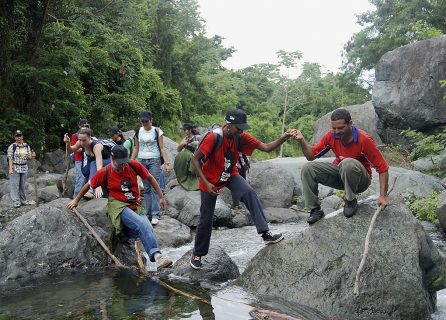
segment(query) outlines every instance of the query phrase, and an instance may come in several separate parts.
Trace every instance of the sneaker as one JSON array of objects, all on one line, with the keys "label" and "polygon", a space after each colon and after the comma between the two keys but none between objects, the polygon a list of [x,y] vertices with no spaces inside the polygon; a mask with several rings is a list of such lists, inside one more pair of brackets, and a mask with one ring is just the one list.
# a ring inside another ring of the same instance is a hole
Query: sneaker
[{"label": "sneaker", "polygon": [[196,256],[193,254],[190,261],[190,264],[193,269],[198,270],[202,268],[201,256]]},{"label": "sneaker", "polygon": [[86,193],[83,197],[88,200],[94,199],[95,197],[93,193],[89,191],[89,192]]},{"label": "sneaker", "polygon": [[358,207],[357,199],[355,197],[352,201],[344,200],[345,201],[343,213],[345,217],[349,218],[353,216],[357,213]]},{"label": "sneaker", "polygon": [[310,225],[318,221],[325,215],[323,211],[320,207],[316,208],[315,208],[310,211],[310,215],[307,219],[307,221]]},{"label": "sneaker", "polygon": [[262,236],[265,245],[277,243],[284,239],[284,237],[281,233],[273,235],[270,231],[266,231],[262,234],[261,238]]},{"label": "sneaker", "polygon": [[151,223],[153,225],[157,225],[159,221],[159,219],[157,218],[152,218]]},{"label": "sneaker", "polygon": [[35,203],[35,201],[33,200],[27,200],[21,203],[23,205],[34,205]]},{"label": "sneaker", "polygon": [[22,205],[19,203],[15,203],[13,204],[14,208],[18,208]]},{"label": "sneaker", "polygon": [[161,269],[171,267],[173,263],[170,259],[165,256],[161,255],[157,260],[156,262],[157,270],[160,271]]}]

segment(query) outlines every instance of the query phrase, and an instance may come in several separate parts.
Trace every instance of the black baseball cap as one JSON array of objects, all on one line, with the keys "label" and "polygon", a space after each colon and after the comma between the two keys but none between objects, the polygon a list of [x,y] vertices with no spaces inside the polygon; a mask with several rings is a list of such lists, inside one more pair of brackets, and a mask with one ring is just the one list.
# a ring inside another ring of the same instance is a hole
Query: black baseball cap
[{"label": "black baseball cap", "polygon": [[121,130],[117,127],[113,127],[109,129],[107,133],[108,133],[109,136],[113,136],[112,135],[121,133]]},{"label": "black baseball cap", "polygon": [[190,130],[194,128],[194,126],[192,124],[188,123],[184,123],[183,126],[183,130]]},{"label": "black baseball cap", "polygon": [[241,130],[245,130],[250,128],[250,127],[247,123],[247,116],[246,114],[243,110],[235,108],[227,111],[225,118],[226,123],[229,124],[235,124],[238,129]]},{"label": "black baseball cap", "polygon": [[17,130],[14,132],[14,136],[23,136],[23,134],[21,130]]},{"label": "black baseball cap", "polygon": [[140,119],[145,121],[153,119],[152,118],[152,112],[147,110],[145,110],[140,113],[139,118]]},{"label": "black baseball cap", "polygon": [[124,146],[120,145],[115,145],[111,150],[111,154],[112,160],[116,160],[119,164],[129,163],[130,161],[128,157],[128,152],[126,148]]}]

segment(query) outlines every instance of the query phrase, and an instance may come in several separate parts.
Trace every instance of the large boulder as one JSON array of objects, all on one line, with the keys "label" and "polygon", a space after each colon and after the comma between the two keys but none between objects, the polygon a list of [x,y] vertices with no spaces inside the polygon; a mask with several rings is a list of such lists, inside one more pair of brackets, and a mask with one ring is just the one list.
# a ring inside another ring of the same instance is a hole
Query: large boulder
[{"label": "large boulder", "polygon": [[382,56],[375,69],[375,80],[372,97],[372,101],[379,118],[385,129],[381,134],[381,138],[386,142],[392,142],[392,139],[398,139],[398,129],[431,130],[433,127],[446,124],[446,102],[444,98],[446,90],[441,87],[440,80],[446,79],[446,66],[444,59],[446,52],[446,35],[435,38],[413,43],[388,52]]},{"label": "large boulder", "polygon": [[[200,215],[200,209],[201,202],[200,195],[200,191],[186,191],[181,187],[178,186],[169,191],[166,195],[166,198],[170,206],[171,206],[177,210],[172,212],[175,214],[175,218],[189,227],[197,227]],[[221,197],[217,198],[213,220],[214,227],[231,226],[232,215],[230,207],[223,201]]]},{"label": "large boulder", "polygon": [[171,272],[175,275],[192,282],[198,283],[205,282],[224,282],[235,279],[240,275],[237,265],[234,262],[222,248],[217,246],[218,247],[210,248],[206,256],[202,257],[203,268],[199,270],[194,270],[189,263],[192,253],[193,248],[183,255],[174,265]]},{"label": "large boulder", "polygon": [[[363,130],[369,134],[374,140],[378,144],[382,144],[381,138],[379,136],[377,129],[378,123],[378,119],[371,101],[369,101],[363,104],[348,106],[343,108],[348,110],[352,117],[353,125]],[[312,143],[319,141],[326,133],[332,130],[331,125],[331,121],[330,119],[332,112],[329,112],[317,120],[314,125],[314,134],[312,139]]]},{"label": "large boulder", "polygon": [[57,150],[50,152],[45,153],[43,162],[41,166],[41,170],[56,173],[64,173],[64,172],[66,168],[66,155],[65,151],[58,149]]},{"label": "large boulder", "polygon": [[391,199],[389,207],[378,216],[369,243],[370,250],[360,279],[359,296],[355,296],[354,291],[355,277],[362,255],[365,237],[369,226],[371,217],[376,209],[374,204],[363,203],[354,218],[346,219],[342,214],[323,219],[299,234],[287,236],[285,240],[273,246],[265,247],[253,258],[239,280],[238,284],[257,294],[283,298],[292,303],[302,304],[318,309],[330,317],[342,319],[426,319],[435,308],[436,292],[445,287],[446,264],[445,260],[426,233],[421,225],[402,202]]},{"label": "large boulder", "polygon": [[291,204],[295,185],[293,177],[289,174],[287,170],[284,170],[270,161],[263,161],[252,164],[248,175],[248,179],[250,184],[257,193],[264,207],[289,207]]}]

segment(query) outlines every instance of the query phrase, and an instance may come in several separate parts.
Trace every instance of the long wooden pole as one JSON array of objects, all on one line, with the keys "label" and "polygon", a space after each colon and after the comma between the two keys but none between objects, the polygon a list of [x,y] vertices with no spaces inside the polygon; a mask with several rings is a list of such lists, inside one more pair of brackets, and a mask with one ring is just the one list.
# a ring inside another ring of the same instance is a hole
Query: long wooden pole
[{"label": "long wooden pole", "polygon": [[71,208],[72,212],[76,215],[89,230],[102,247],[118,267],[124,267],[124,266],[119,260],[119,259],[114,256],[107,246],[95,231],[84,217],[78,212],[76,208]]}]

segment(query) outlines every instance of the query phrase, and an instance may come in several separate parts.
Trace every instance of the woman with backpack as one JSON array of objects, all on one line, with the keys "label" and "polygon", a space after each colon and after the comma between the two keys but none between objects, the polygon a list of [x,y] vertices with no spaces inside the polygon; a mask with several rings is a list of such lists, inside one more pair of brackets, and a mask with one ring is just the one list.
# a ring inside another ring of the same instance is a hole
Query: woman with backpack
[{"label": "woman with backpack", "polygon": [[[73,145],[69,146],[67,145],[71,152],[77,152],[75,151],[83,147],[84,153],[82,167],[82,173],[90,180],[96,172],[106,165],[111,162],[110,154],[111,154],[110,150],[115,144],[111,145],[105,140],[101,140],[93,139],[91,129],[87,128],[82,128],[79,132],[78,141]],[[107,192],[100,187],[99,187],[94,190],[90,190],[85,196],[86,198],[91,199],[95,197],[99,198],[108,196]],[[64,140],[66,144],[70,144],[70,139],[68,135],[65,135]]]},{"label": "woman with backpack", "polygon": [[23,205],[33,205],[35,202],[31,200],[27,200],[26,193],[26,184],[28,172],[28,160],[29,160],[35,157],[35,153],[31,151],[29,145],[24,142],[22,131],[18,130],[15,133],[15,142],[10,145],[7,150],[8,166],[8,171],[10,178],[10,196],[14,207],[17,208]]},{"label": "woman with backpack", "polygon": [[177,148],[177,152],[181,152],[184,148],[188,148],[191,152],[194,152],[198,144],[201,139],[201,137],[192,124],[188,123],[184,123],[183,125],[183,129],[186,135],[183,140],[179,143]]},{"label": "woman with backpack", "polygon": [[[170,171],[170,165],[167,154],[164,147],[163,135],[163,131],[159,128],[152,125],[152,112],[145,110],[139,116],[142,126],[136,134],[135,137],[135,145],[131,159],[138,159],[149,171],[156,180],[159,185],[160,181],[160,174],[163,166],[165,171]],[[144,186],[144,204],[146,215],[154,226],[158,223],[160,216],[160,211],[159,198],[148,181],[143,180]]]}]

